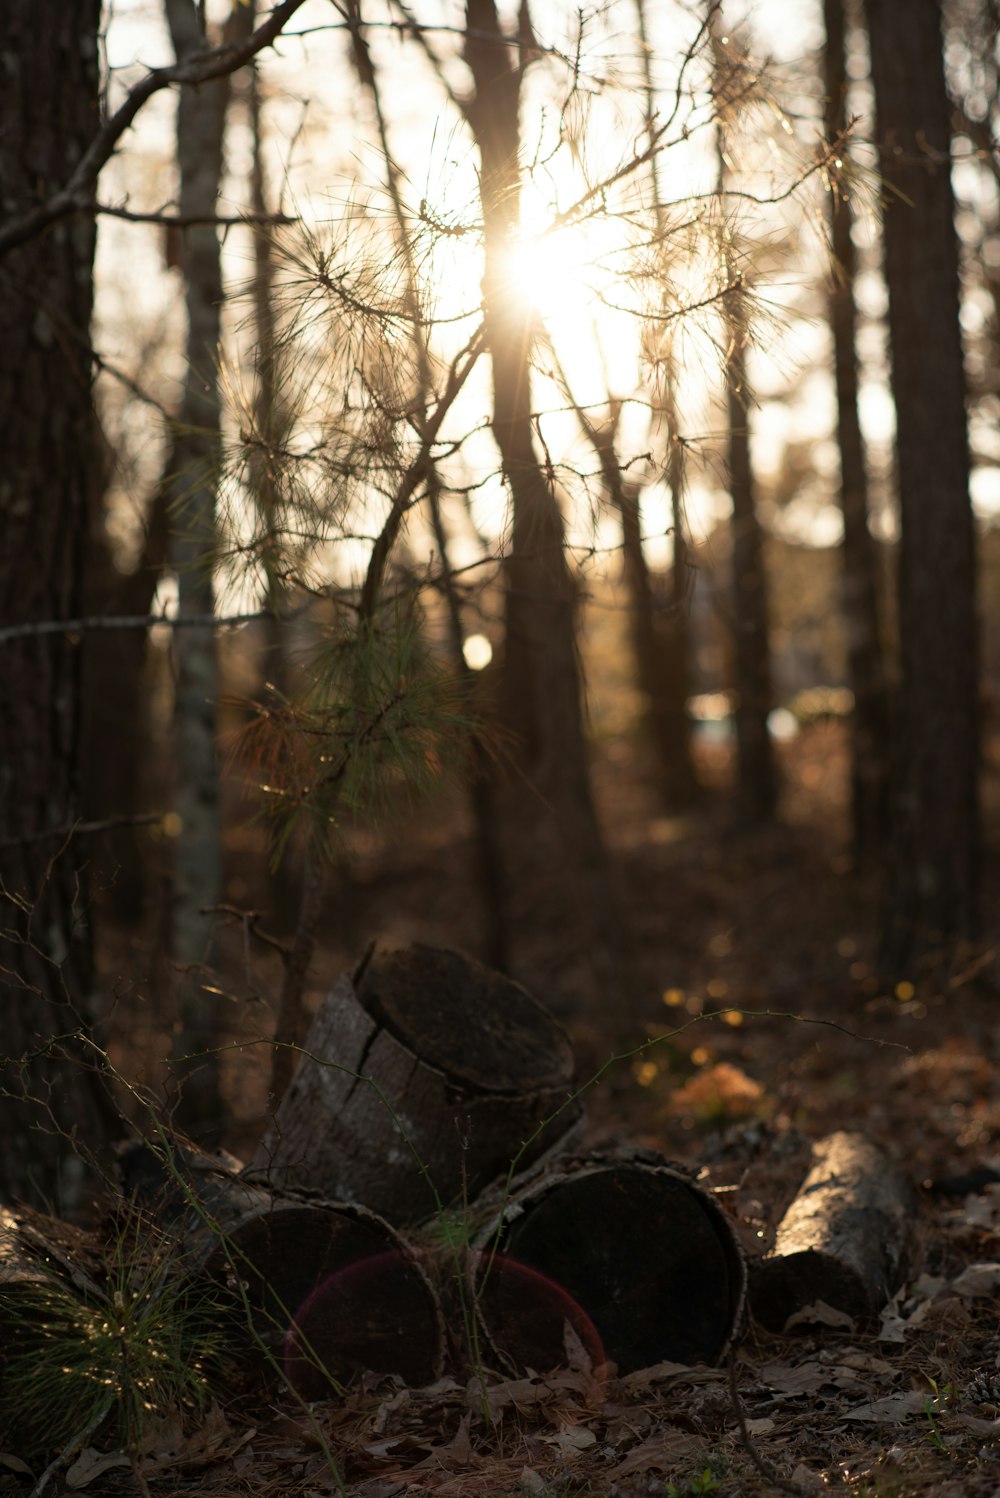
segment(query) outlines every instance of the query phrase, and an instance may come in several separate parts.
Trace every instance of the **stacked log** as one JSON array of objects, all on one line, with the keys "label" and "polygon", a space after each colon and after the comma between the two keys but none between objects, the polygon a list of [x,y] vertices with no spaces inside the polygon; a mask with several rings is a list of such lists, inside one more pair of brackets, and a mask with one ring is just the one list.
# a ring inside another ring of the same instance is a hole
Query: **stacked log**
[{"label": "stacked log", "polygon": [[501,1365],[515,1371],[547,1369],[566,1361],[566,1326],[576,1335],[592,1363],[608,1360],[623,1374],[661,1362],[716,1363],[724,1356],[742,1327],[747,1281],[745,1261],[733,1227],[711,1193],[698,1186],[690,1173],[649,1153],[572,1160],[515,1196],[479,1236],[470,1266],[471,1287],[484,1339]]},{"label": "stacked log", "polygon": [[279,1190],[291,1185],[313,1188],[331,1199],[360,1201],[398,1226],[418,1223],[449,1207],[465,1208],[486,1187],[513,1168],[521,1172],[573,1137],[582,1113],[573,1095],[574,1060],[567,1035],[527,990],[458,952],[416,944],[407,947],[373,946],[354,974],[341,978],[322,1004],[306,1040],[298,1069],[253,1164],[253,1174]]},{"label": "stacked log", "polygon": [[417,1387],[439,1377],[443,1363],[444,1329],[437,1296],[414,1250],[389,1223],[361,1204],[327,1201],[320,1197],[277,1193],[244,1178],[232,1157],[205,1154],[190,1144],[163,1141],[156,1146],[138,1145],[125,1152],[121,1167],[127,1191],[183,1242],[188,1269],[212,1278],[224,1291],[237,1321],[248,1311],[258,1345],[282,1360],[289,1379],[307,1398],[319,1398],[363,1370],[395,1374]]}]

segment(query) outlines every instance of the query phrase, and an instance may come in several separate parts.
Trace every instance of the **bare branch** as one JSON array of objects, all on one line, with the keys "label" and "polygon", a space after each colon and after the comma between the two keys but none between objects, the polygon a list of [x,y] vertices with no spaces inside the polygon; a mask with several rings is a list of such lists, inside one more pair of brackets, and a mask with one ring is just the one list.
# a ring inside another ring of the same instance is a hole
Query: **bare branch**
[{"label": "bare branch", "polygon": [[146,826],[163,823],[164,813],[144,814],[121,814],[89,822],[79,821],[45,829],[25,835],[0,839],[0,848],[12,848],[45,841],[59,841],[65,844],[73,837],[94,834],[127,826]]},{"label": "bare branch", "polygon": [[94,186],[101,169],[110,158],[116,145],[149,99],[160,90],[175,84],[199,84],[234,73],[272,43],[305,0],[281,0],[264,23],[243,43],[226,45],[195,55],[185,62],[152,70],[130,90],[123,103],[104,123],[81,158],[66,184],[33,209],[14,218],[0,229],[0,256],[25,243],[59,220],[81,211],[92,211]]},{"label": "bare branch", "polygon": [[274,616],[271,610],[259,610],[252,612],[229,615],[182,615],[171,617],[160,615],[119,615],[87,617],[56,620],[30,621],[0,628],[0,646],[21,639],[47,635],[76,634],[99,630],[143,629],[156,625],[163,625],[173,628],[200,628],[213,629],[217,627],[236,626]]},{"label": "bare branch", "polygon": [[77,211],[112,217],[135,223],[150,223],[173,228],[185,228],[206,225],[229,227],[247,225],[263,225],[286,226],[298,223],[299,219],[280,212],[270,213],[256,213],[248,211],[233,215],[184,215],[159,211],[142,212],[129,210],[122,206],[105,204],[95,201],[89,204],[82,203],[78,205]]}]

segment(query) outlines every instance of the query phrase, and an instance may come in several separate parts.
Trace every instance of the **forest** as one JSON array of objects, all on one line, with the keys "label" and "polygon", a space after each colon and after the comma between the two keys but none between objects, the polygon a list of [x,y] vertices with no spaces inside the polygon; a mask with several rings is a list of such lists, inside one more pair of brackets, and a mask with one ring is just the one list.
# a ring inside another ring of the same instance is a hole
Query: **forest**
[{"label": "forest", "polygon": [[1000,877],[1000,12],[989,0],[5,0],[0,33],[0,1494],[339,1498],[752,1498],[842,1490],[863,1498],[996,1498],[1000,1490]]}]

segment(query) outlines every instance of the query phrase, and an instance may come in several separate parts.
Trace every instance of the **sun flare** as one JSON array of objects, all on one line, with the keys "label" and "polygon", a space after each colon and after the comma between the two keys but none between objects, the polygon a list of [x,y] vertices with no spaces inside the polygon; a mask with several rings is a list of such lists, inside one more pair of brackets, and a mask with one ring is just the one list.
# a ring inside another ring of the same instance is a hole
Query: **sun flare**
[{"label": "sun flare", "polygon": [[532,309],[548,323],[591,317],[595,301],[595,269],[588,256],[588,248],[579,234],[555,231],[545,234],[520,236],[507,248],[507,280],[510,295]]}]

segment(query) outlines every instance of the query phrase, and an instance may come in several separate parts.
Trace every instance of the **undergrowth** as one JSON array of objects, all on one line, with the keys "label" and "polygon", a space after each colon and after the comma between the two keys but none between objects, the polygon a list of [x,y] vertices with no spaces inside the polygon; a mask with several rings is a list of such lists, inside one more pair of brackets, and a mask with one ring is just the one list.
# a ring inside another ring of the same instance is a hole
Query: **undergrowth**
[{"label": "undergrowth", "polygon": [[217,1297],[212,1287],[187,1275],[177,1248],[148,1224],[129,1221],[112,1237],[97,1275],[74,1274],[50,1259],[27,1267],[24,1277],[0,1286],[0,1321],[8,1328],[0,1382],[0,1426],[28,1460],[70,1446],[100,1430],[123,1450],[138,1453],[151,1418],[170,1414],[189,1422],[197,1418],[210,1402],[212,1388],[221,1386],[226,1363]]}]

